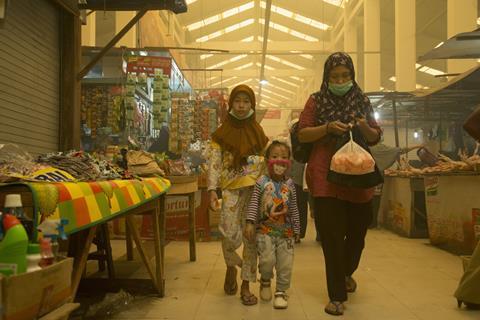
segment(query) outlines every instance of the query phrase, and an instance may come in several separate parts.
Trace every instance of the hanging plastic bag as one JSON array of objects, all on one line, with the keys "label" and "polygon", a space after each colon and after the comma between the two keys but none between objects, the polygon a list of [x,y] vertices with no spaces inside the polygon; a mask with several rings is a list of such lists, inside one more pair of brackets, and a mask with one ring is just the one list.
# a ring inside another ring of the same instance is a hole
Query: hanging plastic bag
[{"label": "hanging plastic bag", "polygon": [[[338,137],[335,150],[337,150],[332,158],[329,170],[327,176],[327,181],[341,186],[353,188],[364,189],[372,188],[383,182],[383,177],[371,155],[367,144],[363,136],[357,127],[353,127],[350,133],[342,136]],[[341,153],[348,153],[339,158],[335,156]]]},{"label": "hanging plastic bag", "polygon": [[364,149],[353,140],[352,132],[350,130],[350,140],[342,147],[335,153],[331,160],[330,169],[338,173],[350,175],[361,175],[370,173],[375,171],[375,162],[371,154]]}]

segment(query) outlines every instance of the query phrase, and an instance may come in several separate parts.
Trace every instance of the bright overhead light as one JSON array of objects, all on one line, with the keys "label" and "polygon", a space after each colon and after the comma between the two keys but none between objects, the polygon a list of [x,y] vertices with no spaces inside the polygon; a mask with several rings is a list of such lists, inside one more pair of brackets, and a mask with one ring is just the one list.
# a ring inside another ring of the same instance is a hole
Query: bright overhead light
[{"label": "bright overhead light", "polygon": [[270,90],[265,88],[262,88],[262,91],[266,92],[270,94],[274,95],[283,99],[290,100],[291,98],[281,95]]},{"label": "bright overhead light", "polygon": [[290,78],[301,82],[304,82],[304,79],[294,76],[290,76]]},{"label": "bright overhead light", "polygon": [[413,134],[414,138],[417,139],[419,138],[419,133],[415,130]]},{"label": "bright overhead light", "polygon": [[284,79],[273,76],[272,77],[272,78],[280,82],[284,83],[293,87],[297,88],[300,86],[292,82],[285,80]]},{"label": "bright overhead light", "polygon": [[[264,64],[264,68],[268,70],[274,70],[276,69],[266,64]],[[261,63],[257,62],[256,65],[257,66],[261,68]]]},{"label": "bright overhead light", "polygon": [[343,0],[323,0],[324,2],[334,5],[338,7],[341,7],[342,5]]},{"label": "bright overhead light", "polygon": [[186,26],[186,28],[190,31],[196,30],[224,19],[240,13],[250,9],[254,7],[254,0],[243,5],[236,7],[232,8],[221,13],[204,19]]},{"label": "bright overhead light", "polygon": [[313,55],[307,54],[300,54],[300,56],[307,59],[312,60],[314,59]]},{"label": "bright overhead light", "polygon": [[249,79],[242,81],[236,83],[229,86],[231,88],[233,88],[241,84],[245,84],[253,80],[251,77],[250,79]]},{"label": "bright overhead light", "polygon": [[397,80],[395,76],[393,76],[389,78],[390,81],[395,82],[397,81],[395,80]]},{"label": "bright overhead light", "polygon": [[224,85],[226,82],[239,78],[235,76],[233,77],[232,77],[225,79],[221,79],[223,80],[212,84],[210,85],[214,87],[218,85]]},{"label": "bright overhead light", "polygon": [[[291,35],[298,38],[311,42],[317,42],[320,40],[319,39],[302,33],[291,29],[282,25],[272,22],[269,23],[270,27],[274,29]],[[259,19],[259,23],[263,25],[265,24],[265,19]]]},{"label": "bright overhead light", "polygon": [[[302,23],[306,24],[318,29],[325,30],[329,29],[331,27],[328,25],[318,21],[301,15],[293,12],[289,10],[273,5],[271,5],[271,11],[275,13],[279,14],[288,18],[290,18]],[[264,1],[260,1],[260,6],[265,9],[266,7],[266,2]],[[283,27],[287,29],[289,28]]]},{"label": "bright overhead light", "polygon": [[246,64],[245,64],[238,67],[234,68],[234,70],[242,70],[247,68],[253,65],[253,62],[251,62]]},{"label": "bright overhead light", "polygon": [[305,70],[305,68],[301,66],[290,62],[284,59],[271,55],[266,55],[266,59],[267,58],[280,63],[296,69],[299,70]]},{"label": "bright overhead light", "polygon": [[245,27],[254,23],[254,19],[248,19],[238,23],[230,26],[224,29],[220,30],[208,35],[196,39],[196,42],[205,42],[231,32],[242,28]]},{"label": "bright overhead light", "polygon": [[246,58],[248,55],[246,54],[242,54],[244,55],[238,55],[229,59],[208,67],[206,68],[209,69],[215,69],[220,67],[229,63],[235,62],[242,59]]},{"label": "bright overhead light", "polygon": [[375,111],[374,114],[374,118],[375,120],[379,120],[380,119],[380,115],[379,112]]},{"label": "bright overhead light", "polygon": [[285,92],[289,94],[295,95],[296,93],[292,91],[285,89],[277,85],[271,84],[270,82],[269,86],[272,87],[276,88],[278,90]]},{"label": "bright overhead light", "polygon": [[203,60],[204,60],[213,56],[213,54],[202,54],[201,56],[200,54],[200,59]]},{"label": "bright overhead light", "polygon": [[437,48],[444,44],[443,40],[442,42],[439,43],[434,47]]},{"label": "bright overhead light", "polygon": [[260,80],[259,83],[263,86],[268,84],[268,80],[264,79]]},{"label": "bright overhead light", "polygon": [[251,37],[248,37],[244,39],[241,40],[241,42],[252,42],[254,40],[254,36],[249,36]]},{"label": "bright overhead light", "polygon": [[262,91],[261,97],[264,98],[274,101],[278,103],[279,102],[281,102],[281,100],[274,98],[271,97],[263,93],[263,88]]},{"label": "bright overhead light", "polygon": [[189,5],[194,3],[198,0],[186,0],[186,4]]}]

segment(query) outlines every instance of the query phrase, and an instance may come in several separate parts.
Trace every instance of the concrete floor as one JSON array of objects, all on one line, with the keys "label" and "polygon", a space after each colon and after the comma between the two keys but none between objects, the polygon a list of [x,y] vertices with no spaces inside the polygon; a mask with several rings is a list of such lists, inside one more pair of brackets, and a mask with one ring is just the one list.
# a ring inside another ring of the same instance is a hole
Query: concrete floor
[{"label": "concrete floor", "polygon": [[[273,319],[279,320],[322,319],[335,318],[323,312],[327,298],[322,248],[314,239],[313,223],[310,219],[307,237],[295,249],[295,262],[288,310],[274,310],[271,303],[260,303],[254,306],[242,306],[239,296],[226,296],[223,292],[223,284],[225,268],[219,242],[201,242],[197,244],[197,262],[188,262],[188,242],[170,242],[166,248],[166,294],[165,298],[147,297],[133,304],[130,309],[121,312],[109,319],[194,319],[198,320]],[[368,231],[366,248],[359,268],[354,276],[358,283],[357,293],[350,294],[343,319],[368,320],[435,320],[480,319],[480,312],[457,308],[453,293],[462,274],[462,265],[459,257],[429,245],[428,239],[406,239],[384,230],[375,229]],[[117,256],[123,254],[124,242],[114,240],[114,250]],[[137,277],[146,277],[146,271],[137,264],[135,272],[131,275]],[[258,283],[253,285],[254,292],[258,296]],[[117,273],[122,273],[122,263],[117,267]]]}]

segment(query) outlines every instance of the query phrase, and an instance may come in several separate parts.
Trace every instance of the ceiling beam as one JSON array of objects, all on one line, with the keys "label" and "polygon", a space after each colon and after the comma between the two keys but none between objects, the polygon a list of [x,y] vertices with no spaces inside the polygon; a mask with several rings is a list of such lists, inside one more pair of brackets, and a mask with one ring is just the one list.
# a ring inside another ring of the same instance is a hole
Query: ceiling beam
[{"label": "ceiling beam", "polygon": [[[262,53],[261,57],[260,76],[260,81],[261,81],[266,79],[265,78],[265,62],[267,50],[270,20],[271,12],[272,0],[267,0],[266,2],[265,15],[265,20],[263,36]],[[261,97],[262,87],[262,83],[260,82],[259,91],[259,104],[261,103],[262,95]]]},{"label": "ceiling beam", "polygon": [[[268,43],[269,53],[280,51],[288,52],[292,50],[305,52],[306,53],[323,53],[327,51],[323,49],[328,47],[330,43],[326,41],[324,43],[321,41],[317,42],[299,41],[273,41]],[[262,50],[262,43],[258,41],[249,42],[229,41],[223,41],[219,42],[211,41],[204,43],[214,50],[227,50],[231,54],[248,53],[251,51],[257,51],[257,54],[261,54]],[[189,43],[184,45],[191,50],[198,47],[198,43]],[[190,51],[189,54],[195,54],[195,51]],[[196,53],[200,55],[200,52]]]},{"label": "ceiling beam", "polygon": [[[268,79],[269,76],[284,77],[292,76],[303,77],[313,77],[316,72],[311,69],[302,70],[288,69],[276,69],[274,70],[265,70],[265,77]],[[242,70],[228,69],[224,69],[220,72],[224,78],[235,76],[240,77],[247,77],[249,78],[254,77],[258,78],[260,74],[259,69],[246,69]],[[210,71],[207,68],[205,71],[206,72]]]}]

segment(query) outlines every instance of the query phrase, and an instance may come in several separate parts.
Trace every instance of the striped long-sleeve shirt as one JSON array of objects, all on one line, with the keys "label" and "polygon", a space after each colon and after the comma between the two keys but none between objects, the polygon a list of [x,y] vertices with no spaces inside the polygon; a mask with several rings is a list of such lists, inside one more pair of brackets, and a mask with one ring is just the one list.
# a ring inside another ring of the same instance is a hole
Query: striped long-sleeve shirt
[{"label": "striped long-sleeve shirt", "polygon": [[[299,212],[298,210],[295,189],[293,181],[289,179],[277,182],[266,175],[262,175],[257,181],[252,194],[249,205],[247,215],[247,220],[256,224],[258,232],[270,235],[270,236],[291,237],[295,234],[300,234],[300,229]],[[288,206],[288,212],[284,215],[279,215],[278,213],[284,205]]]}]

